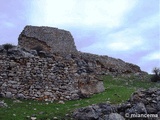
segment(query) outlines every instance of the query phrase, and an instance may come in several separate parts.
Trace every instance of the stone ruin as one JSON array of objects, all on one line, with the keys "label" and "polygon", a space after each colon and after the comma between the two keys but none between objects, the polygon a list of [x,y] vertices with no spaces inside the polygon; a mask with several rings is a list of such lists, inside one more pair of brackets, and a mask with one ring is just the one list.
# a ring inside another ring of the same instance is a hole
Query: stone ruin
[{"label": "stone ruin", "polygon": [[[125,62],[119,59],[115,59],[107,56],[102,56],[86,53],[78,52],[75,45],[72,35],[67,31],[49,27],[44,27],[26,26],[20,35],[18,39],[18,46],[13,49],[9,50],[10,54],[9,55],[5,54],[5,50],[0,46],[0,95],[5,97],[12,98],[34,99],[37,100],[47,100],[51,101],[60,100],[73,100],[82,98],[87,97],[93,94],[105,91],[101,77],[102,75],[135,74],[141,76],[145,73],[142,72],[138,66]],[[47,56],[41,56],[33,54],[32,50],[38,46],[42,47],[44,52],[45,52]]]},{"label": "stone ruin", "polygon": [[77,50],[72,36],[70,32],[68,31],[62,30],[57,28],[47,27],[28,26],[27,26],[26,26],[20,35],[18,39],[18,45],[27,50],[31,50],[39,46],[42,47],[45,52],[49,52],[53,53],[57,52],[62,53],[70,53],[77,52]]}]

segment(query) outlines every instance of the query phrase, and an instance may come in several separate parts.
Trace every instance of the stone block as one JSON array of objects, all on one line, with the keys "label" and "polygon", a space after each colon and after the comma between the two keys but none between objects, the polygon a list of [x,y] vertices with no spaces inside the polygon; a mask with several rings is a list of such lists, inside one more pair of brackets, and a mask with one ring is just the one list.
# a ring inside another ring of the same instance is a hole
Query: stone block
[{"label": "stone block", "polygon": [[43,50],[48,53],[68,53],[77,52],[76,46],[75,45],[74,40],[70,32],[65,30],[60,29],[51,27],[47,27],[41,26],[43,27],[31,26],[26,26],[22,32],[19,36],[18,41],[18,45],[23,48],[27,50],[32,50],[38,47],[40,48],[39,51]]}]

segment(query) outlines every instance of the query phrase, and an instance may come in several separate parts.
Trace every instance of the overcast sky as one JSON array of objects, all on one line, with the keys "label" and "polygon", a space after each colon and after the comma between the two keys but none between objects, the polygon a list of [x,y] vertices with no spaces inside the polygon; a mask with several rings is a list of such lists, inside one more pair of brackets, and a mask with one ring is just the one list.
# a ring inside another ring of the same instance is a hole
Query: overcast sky
[{"label": "overcast sky", "polygon": [[160,67],[160,0],[0,0],[0,44],[11,43],[17,45],[18,43],[18,37],[20,33],[26,25],[47,26],[56,27],[60,29],[64,29],[70,31],[73,36],[78,50],[84,52],[92,53],[102,55],[107,55],[111,57],[118,58],[123,60],[137,65],[141,67],[141,69],[150,73],[154,67]]}]

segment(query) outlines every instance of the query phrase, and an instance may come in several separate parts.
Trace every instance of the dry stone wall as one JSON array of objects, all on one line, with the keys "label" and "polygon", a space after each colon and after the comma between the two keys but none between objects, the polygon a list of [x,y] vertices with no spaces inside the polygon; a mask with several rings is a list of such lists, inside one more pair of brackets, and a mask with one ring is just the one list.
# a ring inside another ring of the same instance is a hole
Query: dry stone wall
[{"label": "dry stone wall", "polygon": [[[72,58],[73,57],[68,56],[65,58],[61,57],[63,56],[55,55],[51,56],[53,57],[47,58],[40,58],[39,56],[29,57],[5,56],[4,54],[0,56],[0,90],[1,94],[5,97],[12,98],[24,98],[28,99],[47,100],[53,101],[56,100],[73,100],[88,96],[92,94],[97,93],[104,91],[103,81],[97,79],[93,72],[87,72],[89,68],[86,66],[78,66],[77,61]],[[81,71],[81,68],[83,68],[83,71]]]},{"label": "dry stone wall", "polygon": [[12,53],[12,49],[9,51],[13,54],[6,55],[5,53],[0,54],[0,94],[5,97],[12,98],[21,98],[41,100],[47,100],[51,101],[58,100],[73,100],[78,99],[89,96],[95,93],[98,93],[104,91],[103,81],[100,76],[106,74],[114,75],[121,74],[126,74],[126,71],[130,73],[141,73],[139,67],[135,66],[130,67],[129,68],[130,64],[105,56],[99,56],[91,54],[83,53],[63,55],[59,54],[53,54],[49,57],[45,57],[35,56],[30,53],[26,53],[29,55],[23,55],[24,51],[20,50],[19,52],[15,52],[15,50],[13,50],[15,54]]}]

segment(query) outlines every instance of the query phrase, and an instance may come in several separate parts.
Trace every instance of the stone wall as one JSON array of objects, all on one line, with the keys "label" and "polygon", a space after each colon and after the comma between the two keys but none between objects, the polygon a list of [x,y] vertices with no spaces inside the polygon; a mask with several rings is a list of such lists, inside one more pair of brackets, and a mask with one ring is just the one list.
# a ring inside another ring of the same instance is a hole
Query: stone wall
[{"label": "stone wall", "polygon": [[33,49],[38,46],[40,46],[42,47],[44,51],[49,52],[56,53],[54,52],[67,53],[77,52],[77,50],[72,36],[70,32],[68,31],[62,30],[57,28],[47,27],[28,26],[27,25],[19,36],[18,41],[18,45],[23,48],[27,50],[29,50]]},{"label": "stone wall", "polygon": [[91,95],[97,93],[104,91],[103,81],[100,76],[108,74],[112,75],[127,74],[135,74],[139,73],[139,74],[143,73],[138,66],[134,65],[130,66],[130,64],[125,62],[121,60],[115,59],[105,56],[100,56],[92,54],[84,53],[78,52],[80,53],[74,54],[63,55],[56,53],[49,57],[44,57],[36,56],[31,53],[27,53],[22,50],[14,49],[9,51],[8,57],[5,53],[0,54],[0,93],[5,97],[14,98],[21,98],[43,100],[72,100],[77,99]]},{"label": "stone wall", "polygon": [[[142,74],[145,72],[142,72],[139,66],[129,63],[126,62],[120,59],[116,59],[105,55],[106,56],[100,55],[98,55],[89,53],[85,53],[79,52],[79,57],[90,64],[90,65],[93,64],[93,65],[96,64],[97,66],[95,69],[95,70],[97,73],[98,74],[109,74],[114,75],[131,74],[138,73]],[[100,68],[100,70],[98,69],[97,68]]]},{"label": "stone wall", "polygon": [[0,54],[0,92],[4,97],[13,98],[24,98],[28,99],[47,100],[53,101],[56,100],[73,100],[88,96],[92,94],[97,93],[104,91],[103,81],[97,78],[97,77],[94,73],[90,71],[89,73],[89,69],[88,65],[84,66],[85,65],[79,66],[78,65],[78,61],[80,62],[81,61],[76,58],[74,59],[70,56],[66,56],[65,58],[56,54],[49,58],[41,58],[38,56],[28,57],[18,56],[20,57],[13,55],[7,56],[4,54]]}]

